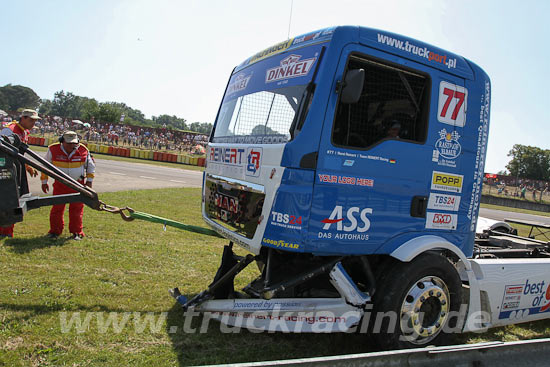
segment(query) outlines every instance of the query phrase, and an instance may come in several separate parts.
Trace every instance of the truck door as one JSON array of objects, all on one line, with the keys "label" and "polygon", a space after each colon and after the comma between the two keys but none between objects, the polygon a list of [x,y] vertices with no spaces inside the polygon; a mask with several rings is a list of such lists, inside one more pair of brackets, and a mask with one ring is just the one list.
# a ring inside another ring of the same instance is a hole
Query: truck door
[{"label": "truck door", "polygon": [[432,107],[430,127],[426,144],[432,149],[430,178],[425,230],[444,237],[462,249],[466,244],[465,238],[470,230],[467,217],[468,200],[466,193],[469,189],[466,183],[470,178],[471,170],[466,167],[466,163],[471,161],[471,156],[475,151],[474,139],[467,137],[465,133],[468,92],[464,85],[464,79],[443,72],[434,72],[432,80]]},{"label": "truck door", "polygon": [[[398,238],[400,243],[423,232],[432,230],[426,221],[432,174],[440,168],[435,161],[434,145],[438,132],[429,130],[430,115],[433,120],[436,113],[429,108],[438,98],[432,91],[434,87],[433,68],[369,48],[355,45],[344,48],[334,82],[336,90],[341,89],[342,81],[349,70],[364,69],[365,79],[361,95],[357,103],[345,104],[340,101],[340,93],[332,93],[325,120],[319,152],[309,230],[309,245],[313,253],[356,254],[366,254],[373,253],[388,241]],[[456,230],[456,222],[445,225],[445,230]],[[459,165],[458,156],[453,159],[454,166]]]}]

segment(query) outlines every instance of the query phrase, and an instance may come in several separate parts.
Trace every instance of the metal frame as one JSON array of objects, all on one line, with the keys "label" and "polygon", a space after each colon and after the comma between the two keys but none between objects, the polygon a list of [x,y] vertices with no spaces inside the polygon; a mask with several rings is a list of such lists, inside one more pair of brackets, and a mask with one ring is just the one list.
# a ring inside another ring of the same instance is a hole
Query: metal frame
[{"label": "metal frame", "polygon": [[[13,139],[5,138],[0,138],[0,152],[9,156],[21,164],[26,164],[51,177],[77,192],[74,194],[58,195],[50,197],[43,197],[24,195],[19,198],[19,208],[14,208],[23,214],[29,210],[45,206],[76,202],[81,202],[94,209],[99,210],[102,203],[99,201],[97,193],[92,189],[82,184],[75,180],[34,152],[29,149],[28,145],[20,141],[18,137],[13,136]],[[23,155],[27,154],[35,160],[32,160]]]}]

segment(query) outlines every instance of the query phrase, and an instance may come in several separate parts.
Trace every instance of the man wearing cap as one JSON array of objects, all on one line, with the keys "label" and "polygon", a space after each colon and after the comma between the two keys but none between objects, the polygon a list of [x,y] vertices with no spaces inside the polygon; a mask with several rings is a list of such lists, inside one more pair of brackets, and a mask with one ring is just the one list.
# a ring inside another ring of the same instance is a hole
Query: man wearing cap
[{"label": "man wearing cap", "polygon": [[[60,138],[58,143],[55,143],[49,146],[45,159],[77,181],[91,188],[95,170],[95,163],[92,157],[85,145],[79,143],[79,139],[75,131],[66,131]],[[70,203],[69,208],[69,229],[72,239],[79,240],[84,236],[82,219],[84,203]],[[56,239],[63,231],[64,225],[64,221],[63,217],[65,208],[65,204],[53,205],[50,214],[50,228],[47,237]],[[73,193],[77,192],[56,180],[53,185],[53,195],[59,195]],[[45,194],[49,191],[48,178],[45,174],[42,174],[42,190]]]},{"label": "man wearing cap", "polygon": [[30,131],[34,126],[37,120],[41,119],[36,111],[31,109],[24,109],[21,114],[20,121],[13,121],[0,131],[0,135],[10,135],[17,134],[23,143],[27,143]]},{"label": "man wearing cap", "polygon": [[[37,111],[30,109],[24,109],[21,114],[20,121],[13,121],[0,131],[0,136],[8,136],[17,135],[23,143],[27,143],[30,131],[35,125],[36,121],[40,119]],[[8,227],[0,227],[0,237],[13,237],[14,224]],[[20,195],[28,193],[28,186],[25,174],[21,174],[21,180],[19,184],[20,188]],[[33,177],[37,176],[38,172],[26,164],[26,171]]]}]

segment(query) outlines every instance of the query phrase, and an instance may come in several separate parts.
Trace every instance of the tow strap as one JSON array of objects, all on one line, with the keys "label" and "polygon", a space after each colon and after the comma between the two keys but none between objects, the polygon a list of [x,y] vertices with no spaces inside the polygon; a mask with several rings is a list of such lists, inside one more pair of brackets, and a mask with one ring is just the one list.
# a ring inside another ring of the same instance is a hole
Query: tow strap
[{"label": "tow strap", "polygon": [[106,211],[115,214],[120,214],[123,220],[128,221],[132,221],[136,219],[162,224],[164,227],[169,226],[192,232],[213,236],[223,238],[222,236],[215,231],[210,229],[197,226],[189,225],[176,221],[147,213],[136,211],[128,207],[120,208],[103,203],[105,202],[100,202],[100,211]]}]

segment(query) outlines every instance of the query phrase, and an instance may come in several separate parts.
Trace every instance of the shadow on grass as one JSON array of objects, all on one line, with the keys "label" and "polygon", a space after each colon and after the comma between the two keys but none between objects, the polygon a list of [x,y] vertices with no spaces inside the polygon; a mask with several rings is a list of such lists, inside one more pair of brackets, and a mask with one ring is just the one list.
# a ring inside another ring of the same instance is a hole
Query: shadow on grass
[{"label": "shadow on grass", "polygon": [[[176,302],[168,313],[166,330],[180,366],[212,364],[226,364],[268,361],[341,355],[374,352],[379,351],[368,334],[352,333],[314,334],[308,333],[301,334],[256,332],[224,326],[217,321],[196,315],[186,324],[186,318],[189,314],[185,315],[180,305]],[[520,328],[516,325],[491,329],[484,333],[470,333],[454,335],[450,337],[448,345],[476,342],[499,341],[524,340],[547,337],[550,332],[550,320],[545,320],[523,324]]]},{"label": "shadow on grass", "polygon": [[197,314],[184,313],[181,306],[176,301],[174,306],[168,311],[166,332],[169,336],[180,366],[252,362],[349,354],[372,352],[377,350],[369,336],[365,334],[353,333],[311,334],[283,333],[255,332],[223,325],[217,321]]},{"label": "shadow on grass", "polygon": [[48,238],[45,236],[42,236],[29,239],[13,238],[9,238],[4,241],[4,246],[10,247],[10,251],[20,254],[28,253],[38,249],[40,249],[57,246],[63,246],[66,242],[72,239],[69,237],[53,239]]},{"label": "shadow on grass", "polygon": [[5,316],[2,321],[6,324],[15,321],[25,321],[37,316],[64,311],[69,312],[114,312],[123,313],[127,310],[116,308],[110,308],[103,305],[96,305],[86,306],[73,304],[69,306],[66,304],[57,303],[53,304],[25,304],[3,303],[0,302],[0,310],[5,310],[11,312],[10,316],[14,316],[12,317]]},{"label": "shadow on grass", "polygon": [[[106,307],[107,306],[98,304],[88,306],[72,304],[69,308],[67,304],[46,305],[44,304],[22,304],[4,303],[0,303],[0,309],[3,309],[11,311],[24,312],[32,312],[36,315],[44,314],[62,311],[74,311],[97,312],[117,312],[122,313],[127,311],[126,309]],[[147,311],[143,311],[144,313]]]}]

